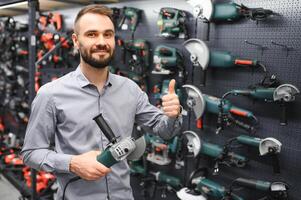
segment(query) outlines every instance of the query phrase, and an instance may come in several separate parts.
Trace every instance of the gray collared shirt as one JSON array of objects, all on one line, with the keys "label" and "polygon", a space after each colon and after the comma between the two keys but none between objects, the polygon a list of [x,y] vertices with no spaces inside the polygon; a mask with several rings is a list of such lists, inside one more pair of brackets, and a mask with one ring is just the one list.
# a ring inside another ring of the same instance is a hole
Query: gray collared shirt
[{"label": "gray collared shirt", "polygon": [[[102,150],[107,146],[108,141],[92,118],[101,113],[115,134],[123,138],[132,135],[134,122],[151,129],[153,133],[159,135],[164,138],[169,138],[179,132],[182,120],[169,118],[161,111],[157,108],[149,103],[146,93],[141,90],[136,83],[127,78],[109,73],[106,83],[103,89],[99,92],[96,86],[92,85],[82,73],[79,66],[76,70],[52,82],[46,84],[40,88],[32,104],[31,116],[27,127],[25,139],[22,151],[23,160],[25,164],[38,170],[45,170],[56,174],[59,187],[57,197],[57,199],[62,199],[62,193],[66,183],[76,175],[69,171],[69,165],[72,155],[78,155],[93,150]],[[130,186],[129,167],[126,161],[122,161],[111,167],[112,171],[107,176],[95,181],[78,180],[69,184],[65,196],[65,200],[105,200],[108,196],[113,200],[129,200],[133,199],[132,190]]]}]

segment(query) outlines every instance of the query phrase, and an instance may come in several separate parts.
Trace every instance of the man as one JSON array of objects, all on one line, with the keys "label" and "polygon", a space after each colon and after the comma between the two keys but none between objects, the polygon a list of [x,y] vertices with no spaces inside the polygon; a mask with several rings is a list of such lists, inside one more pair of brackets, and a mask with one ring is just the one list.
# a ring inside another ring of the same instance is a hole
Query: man
[{"label": "man", "polygon": [[[111,19],[112,10],[100,5],[91,5],[82,9],[78,14],[74,23],[74,33],[72,37],[75,47],[80,51],[80,65],[75,71],[41,87],[32,104],[31,114],[22,151],[24,163],[36,169],[54,172],[57,177],[59,187],[57,199],[62,199],[64,189],[66,188],[65,199],[72,200],[94,200],[98,199],[127,200],[133,199],[129,175],[129,168],[126,161],[122,161],[108,168],[96,161],[96,157],[109,142],[92,119],[101,113],[115,134],[123,138],[131,135],[134,122],[151,129],[155,133],[164,138],[169,138],[179,131],[181,123],[179,99],[175,93],[175,80],[170,81],[169,93],[163,97],[163,112],[150,104],[146,94],[132,81],[124,77],[111,74],[108,69],[108,65],[114,53],[115,45],[115,32],[113,23]],[[79,181],[72,182],[66,187],[67,183],[75,176],[81,177]]]}]

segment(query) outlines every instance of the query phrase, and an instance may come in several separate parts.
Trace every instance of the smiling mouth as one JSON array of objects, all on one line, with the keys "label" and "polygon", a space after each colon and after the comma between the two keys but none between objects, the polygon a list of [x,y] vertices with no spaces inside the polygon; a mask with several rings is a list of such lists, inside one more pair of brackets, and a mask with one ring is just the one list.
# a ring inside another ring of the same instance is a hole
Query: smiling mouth
[{"label": "smiling mouth", "polygon": [[92,53],[96,54],[100,54],[103,55],[109,53],[108,51],[96,51]]}]

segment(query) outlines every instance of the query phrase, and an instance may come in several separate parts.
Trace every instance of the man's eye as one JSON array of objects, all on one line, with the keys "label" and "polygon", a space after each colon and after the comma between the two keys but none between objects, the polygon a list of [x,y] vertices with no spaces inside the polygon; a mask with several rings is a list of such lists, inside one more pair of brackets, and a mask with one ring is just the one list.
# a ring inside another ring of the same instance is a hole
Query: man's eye
[{"label": "man's eye", "polygon": [[110,38],[114,36],[114,33],[112,32],[106,32],[108,33],[104,33],[104,37],[106,38]]},{"label": "man's eye", "polygon": [[90,37],[96,37],[96,34],[94,33],[88,33],[87,36]]}]

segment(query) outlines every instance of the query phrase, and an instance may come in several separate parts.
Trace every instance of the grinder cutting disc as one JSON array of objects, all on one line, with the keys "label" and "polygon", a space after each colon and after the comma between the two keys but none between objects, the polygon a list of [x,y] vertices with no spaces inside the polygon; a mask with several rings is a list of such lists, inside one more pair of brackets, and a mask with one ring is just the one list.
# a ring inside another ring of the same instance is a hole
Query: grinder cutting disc
[{"label": "grinder cutting disc", "polygon": [[202,19],[207,19],[205,20],[210,21],[212,17],[213,13],[213,8],[214,10],[213,4],[211,0],[189,0],[188,3],[194,7],[193,13],[195,17],[200,17]]},{"label": "grinder cutting disc", "polygon": [[300,93],[299,89],[293,85],[289,84],[283,84],[279,86],[275,89],[273,96],[275,102],[276,101],[282,100],[286,102],[290,102],[295,100],[295,95]]},{"label": "grinder cutting disc", "polygon": [[277,139],[269,137],[270,138],[266,138],[260,141],[259,147],[259,151],[261,156],[266,155],[270,153],[272,148],[274,152],[272,153],[280,153],[282,144]]},{"label": "grinder cutting disc", "polygon": [[192,38],[188,40],[183,43],[184,46],[190,54],[190,59],[194,66],[199,67],[200,67],[204,70],[207,69],[209,62],[210,57],[210,53],[209,49],[206,44],[206,43],[201,40]]},{"label": "grinder cutting disc", "polygon": [[181,200],[207,200],[207,198],[205,198],[202,194],[194,193],[192,192],[194,191],[186,187],[183,188],[176,193],[178,198]]},{"label": "grinder cutting disc", "polygon": [[135,140],[136,149],[135,147],[135,149],[132,153],[127,156],[127,159],[130,160],[136,160],[140,158],[143,154],[145,152],[146,144],[144,136],[142,136]]},{"label": "grinder cutting disc", "polygon": [[189,108],[193,109],[194,113],[195,113],[196,119],[199,119],[203,114],[205,110],[205,105],[206,103],[204,98],[200,90],[196,87],[192,85],[187,84],[182,86],[182,87],[186,89],[187,97],[186,103]]},{"label": "grinder cutting disc", "polygon": [[184,132],[183,133],[185,137],[186,137],[188,141],[187,144],[187,148],[189,152],[193,153],[193,156],[196,157],[199,153],[201,149],[201,142],[200,138],[195,132],[191,131],[186,131]]}]

